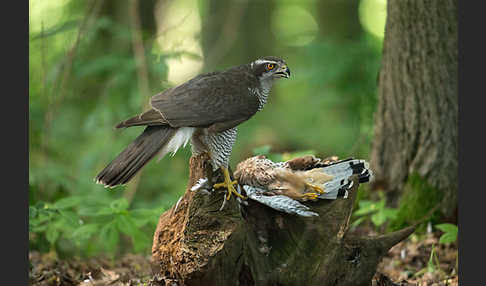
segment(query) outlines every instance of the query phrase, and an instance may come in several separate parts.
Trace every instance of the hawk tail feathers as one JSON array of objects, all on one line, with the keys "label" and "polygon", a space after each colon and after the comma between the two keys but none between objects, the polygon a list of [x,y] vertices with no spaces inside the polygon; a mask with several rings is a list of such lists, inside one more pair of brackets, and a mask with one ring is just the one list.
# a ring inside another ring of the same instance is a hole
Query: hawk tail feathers
[{"label": "hawk tail feathers", "polygon": [[372,172],[369,168],[369,163],[364,160],[350,159],[339,161],[323,168],[319,168],[322,173],[332,176],[332,179],[322,184],[325,193],[320,195],[319,198],[324,199],[335,199],[338,197],[342,197],[346,198],[348,196],[348,192],[353,186],[353,181],[349,178],[354,175],[358,175],[358,182],[361,183],[369,182],[372,177]]},{"label": "hawk tail feathers", "polygon": [[113,187],[125,184],[149,161],[168,144],[177,132],[177,129],[167,126],[147,126],[142,134],[141,134],[97,175],[95,180],[98,184],[102,184],[106,187]]}]

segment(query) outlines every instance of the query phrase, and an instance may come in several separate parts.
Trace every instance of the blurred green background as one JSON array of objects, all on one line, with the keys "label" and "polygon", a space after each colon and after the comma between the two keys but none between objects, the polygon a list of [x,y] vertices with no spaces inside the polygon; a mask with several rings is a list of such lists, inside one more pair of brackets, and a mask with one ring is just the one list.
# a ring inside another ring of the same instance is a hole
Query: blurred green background
[{"label": "blurred green background", "polygon": [[187,183],[190,147],[180,150],[174,157],[150,162],[136,178],[125,187],[106,189],[92,181],[94,176],[142,131],[143,127],[113,130],[117,123],[144,110],[151,96],[169,87],[181,83],[202,72],[212,71],[250,62],[261,56],[273,55],[285,58],[292,73],[290,80],[280,80],[275,84],[265,109],[240,126],[230,163],[232,167],[259,150],[288,154],[302,151],[323,157],[332,155],[367,158],[373,131],[373,116],[377,99],[377,78],[379,70],[386,12],[386,0],[255,0],[243,1],[204,0],[90,1],[60,0],[29,0],[29,248],[67,256],[114,255],[126,252],[149,252],[153,232],[160,214],[176,202],[183,193]]}]

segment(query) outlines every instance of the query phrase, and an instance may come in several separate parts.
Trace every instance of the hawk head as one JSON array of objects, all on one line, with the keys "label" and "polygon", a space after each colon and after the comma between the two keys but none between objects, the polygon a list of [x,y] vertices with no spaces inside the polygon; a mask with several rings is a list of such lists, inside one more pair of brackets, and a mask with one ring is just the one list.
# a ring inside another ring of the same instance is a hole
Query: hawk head
[{"label": "hawk head", "polygon": [[268,57],[263,57],[256,60],[250,63],[250,67],[255,76],[261,80],[264,80],[276,78],[290,78],[290,71],[286,63],[283,59],[273,56],[266,56]]}]

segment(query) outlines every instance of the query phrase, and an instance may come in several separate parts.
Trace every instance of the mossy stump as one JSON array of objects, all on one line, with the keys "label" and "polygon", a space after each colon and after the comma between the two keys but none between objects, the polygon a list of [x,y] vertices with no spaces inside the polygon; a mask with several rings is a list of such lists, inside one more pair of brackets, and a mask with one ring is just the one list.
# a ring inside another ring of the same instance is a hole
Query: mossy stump
[{"label": "mossy stump", "polygon": [[210,194],[196,193],[189,190],[199,178],[207,177],[211,181],[213,174],[206,154],[190,158],[190,177],[186,192],[176,205],[161,215],[154,237],[152,251],[153,271],[163,285],[355,285],[370,285],[378,263],[391,247],[410,235],[414,231],[413,227],[376,237],[353,237],[347,234],[353,205],[357,194],[358,184],[356,180],[348,199],[322,200],[306,204],[318,213],[318,217],[300,217],[281,213],[253,201],[248,201],[248,206],[240,206],[235,199],[228,200],[222,211],[219,210],[224,198],[223,191],[215,191]]}]

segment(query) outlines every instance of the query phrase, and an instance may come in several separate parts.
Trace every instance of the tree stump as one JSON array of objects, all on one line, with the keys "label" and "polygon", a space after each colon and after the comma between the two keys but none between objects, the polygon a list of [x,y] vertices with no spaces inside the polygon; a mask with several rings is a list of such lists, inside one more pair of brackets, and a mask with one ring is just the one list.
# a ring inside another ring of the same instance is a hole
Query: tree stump
[{"label": "tree stump", "polygon": [[240,205],[235,199],[229,200],[220,212],[220,208],[224,198],[224,191],[214,191],[209,194],[192,192],[190,188],[201,178],[207,177],[211,180],[213,173],[206,154],[190,158],[190,176],[187,190],[177,204],[161,215],[154,237],[152,251],[153,272],[167,285],[361,285],[371,285],[371,280],[381,259],[391,247],[407,237],[415,230],[413,226],[399,231],[376,237],[352,237],[347,234],[349,223],[357,193],[358,181],[354,180],[354,186],[347,199],[325,200],[305,203],[318,213],[319,217],[302,217],[285,214],[250,200],[247,206]]}]

